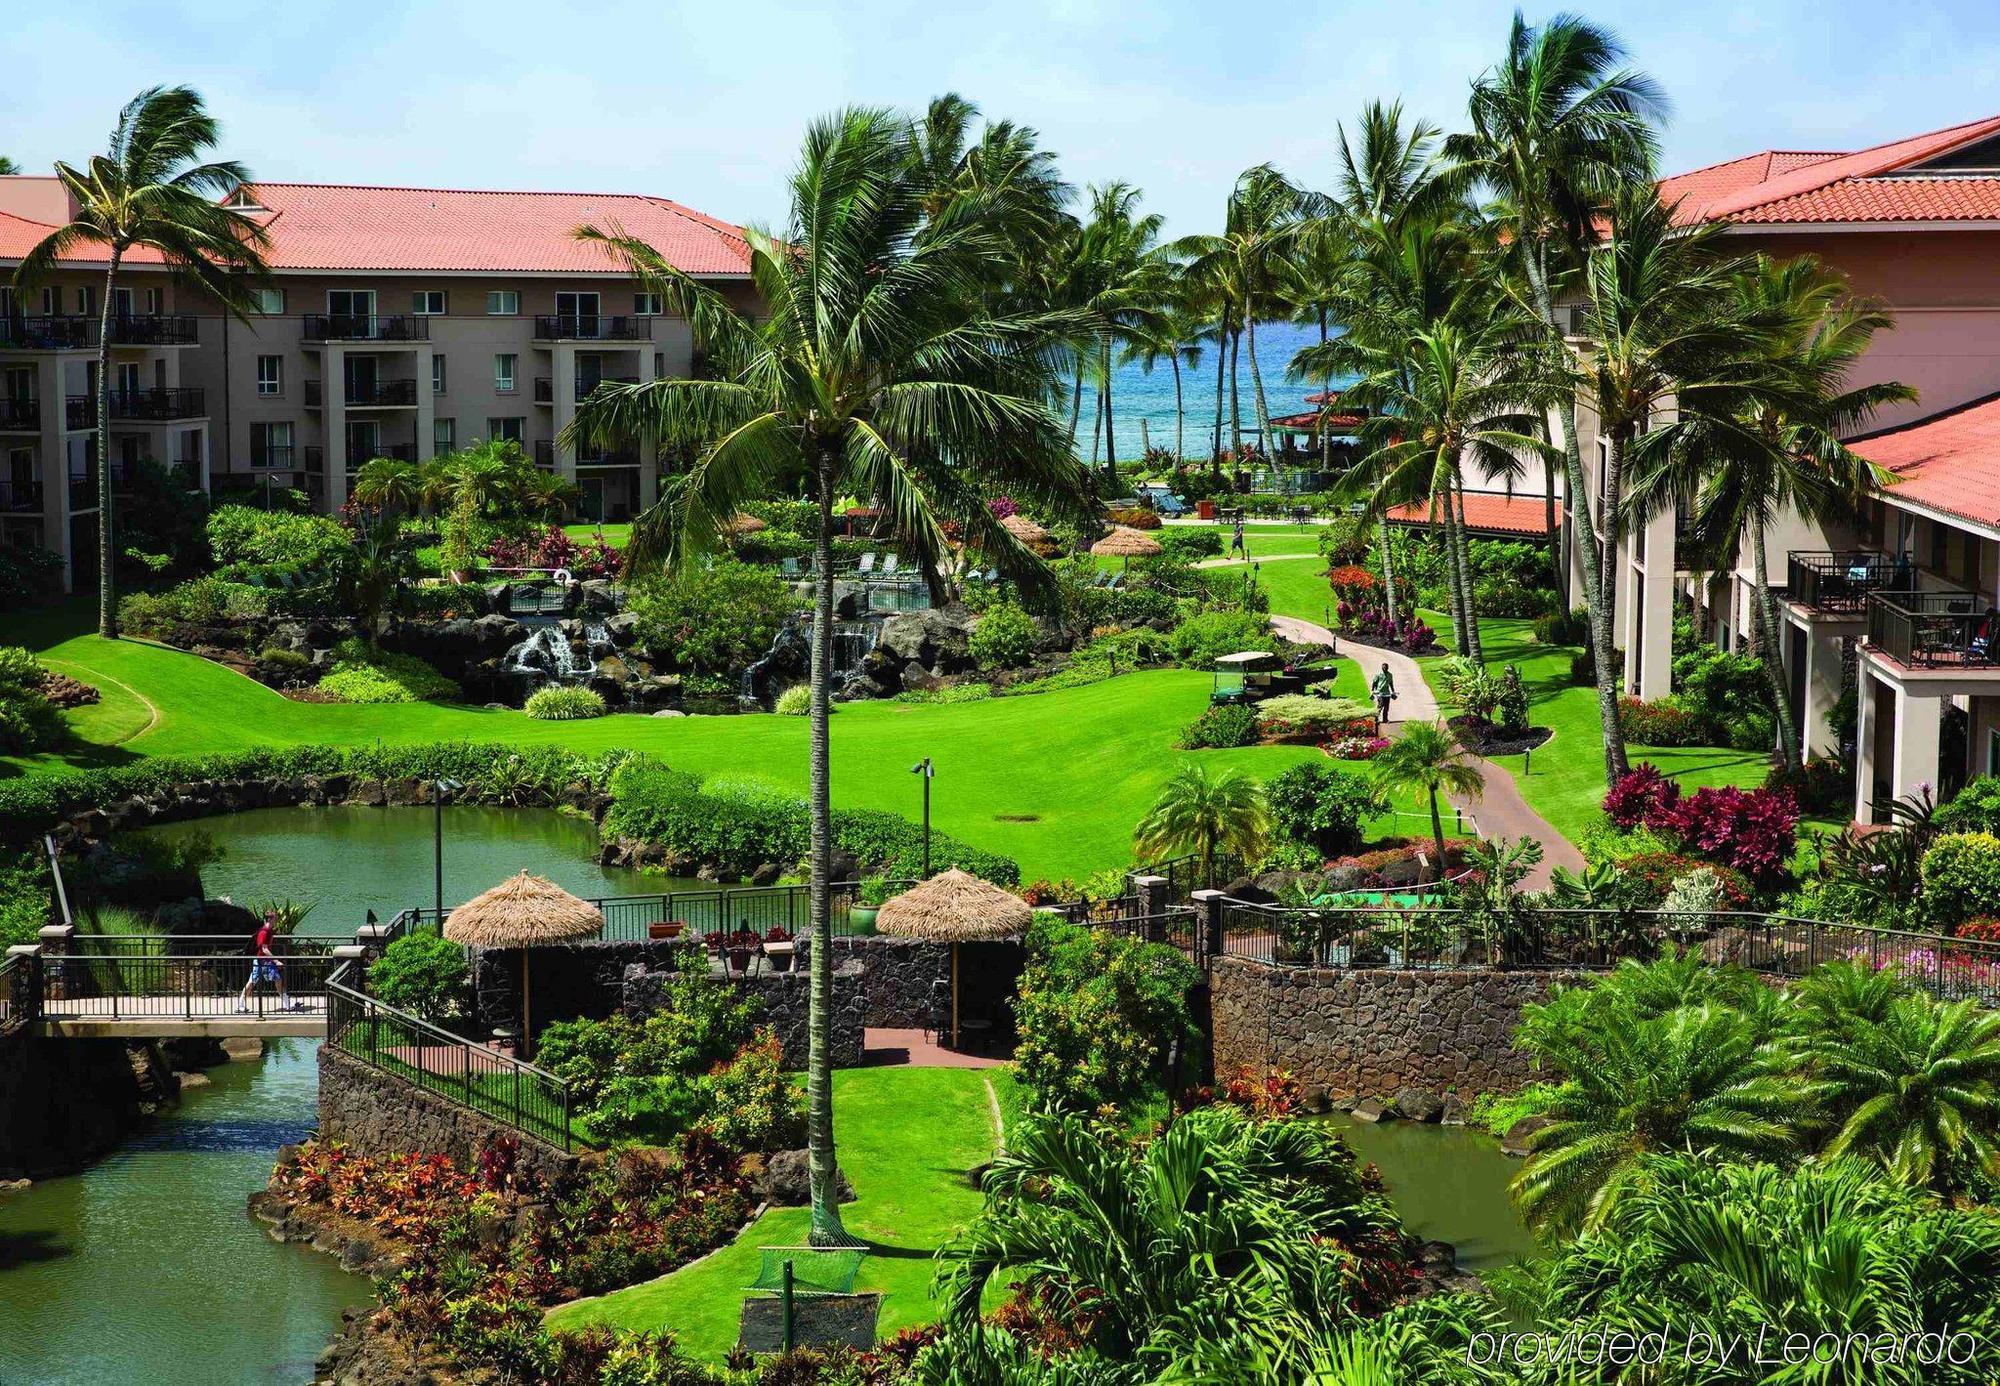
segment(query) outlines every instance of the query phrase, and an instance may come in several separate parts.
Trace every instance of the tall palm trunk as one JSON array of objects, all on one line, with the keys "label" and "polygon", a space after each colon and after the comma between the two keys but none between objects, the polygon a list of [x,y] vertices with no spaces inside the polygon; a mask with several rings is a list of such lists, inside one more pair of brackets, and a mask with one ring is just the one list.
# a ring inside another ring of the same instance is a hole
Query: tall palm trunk
[{"label": "tall palm trunk", "polygon": [[1455,530],[1455,542],[1458,553],[1462,599],[1464,603],[1469,657],[1483,663],[1483,642],[1478,622],[1476,592],[1468,531],[1465,516],[1465,502],[1463,481],[1461,476],[1455,483],[1457,511]]},{"label": "tall palm trunk", "polygon": [[1072,411],[1070,425],[1071,438],[1075,441],[1080,420],[1080,415],[1083,381],[1083,360],[1080,351],[1077,356],[1072,395]]},{"label": "tall palm trunk", "polygon": [[1177,466],[1184,461],[1184,436],[1185,414],[1181,371],[1178,350],[1178,343],[1176,343],[1174,352],[1170,354],[1170,362],[1173,374],[1176,404],[1175,461]]},{"label": "tall palm trunk", "polygon": [[1101,381],[1094,393],[1093,433],[1090,460],[1091,469],[1095,469],[1099,456],[1099,447],[1102,440],[1102,429],[1104,413],[1104,393]]},{"label": "tall palm trunk", "polygon": [[1397,612],[1395,576],[1391,547],[1391,530],[1385,512],[1378,520],[1378,545],[1380,550],[1384,592],[1385,610],[1392,618]]},{"label": "tall palm trunk", "polygon": [[1107,478],[1116,486],[1117,479],[1114,424],[1112,367],[1108,340],[1102,354],[1105,448]]},{"label": "tall palm trunk", "polygon": [[1268,407],[1256,350],[1254,312],[1246,315],[1248,339],[1247,343],[1253,387],[1253,392],[1259,436],[1259,445],[1268,457],[1272,450]]},{"label": "tall palm trunk", "polygon": [[1797,769],[1804,753],[1783,667],[1779,638],[1781,627],[1778,619],[1775,598],[1769,582],[1766,549],[1765,519],[1761,512],[1752,517],[1751,538],[1754,547],[1753,566],[1754,597],[1760,634],[1760,656],[1772,693],[1779,734],[1781,764],[1788,770]]},{"label": "tall palm trunk", "polygon": [[1440,488],[1434,489],[1430,503],[1433,517],[1442,506],[1442,527],[1435,529],[1442,549],[1446,582],[1448,613],[1451,618],[1455,653],[1469,655],[1470,636],[1467,629],[1466,608],[1456,535],[1457,520],[1449,480]]},{"label": "tall palm trunk", "polygon": [[[1331,433],[1322,421],[1319,431],[1322,471],[1331,471]],[[1328,314],[1323,306],[1317,313],[1319,344],[1324,348],[1328,342]],[[1321,414],[1323,415],[1330,411],[1330,401],[1325,398],[1331,395],[1331,374],[1323,376]]]},{"label": "tall palm trunk", "polygon": [[[1567,567],[1563,555],[1557,518],[1556,485],[1556,471],[1543,459],[1541,465],[1544,482],[1544,515],[1553,590],[1556,592],[1560,610],[1566,614],[1571,608]],[[1545,439],[1547,432],[1546,419],[1538,419],[1537,433]]]},{"label": "tall palm trunk", "polygon": [[834,459],[823,445],[815,479],[819,512],[815,544],[814,611],[810,657],[810,901],[812,940],[809,983],[808,1130],[811,1218],[808,1242],[816,1246],[851,1245],[840,1216],[833,1113],[830,1021],[832,1010],[831,881],[833,839],[830,806],[830,692],[834,611],[832,540]]},{"label": "tall palm trunk", "polygon": [[[1579,565],[1584,577],[1584,594],[1596,652],[1595,669],[1607,786],[1629,768],[1624,740],[1618,722],[1618,691],[1611,658],[1611,617],[1601,583],[1598,562],[1600,543],[1578,444],[1574,395],[1568,391],[1556,411],[1564,454],[1565,496],[1572,542],[1581,549]],[[1543,247],[1531,247],[1524,260],[1535,307],[1554,339],[1561,340],[1547,278]]]},{"label": "tall palm trunk", "polygon": [[1438,855],[1435,869],[1437,879],[1442,881],[1446,873],[1446,848],[1439,806],[1437,789],[1433,785],[1428,792],[1429,808],[1433,834],[1433,843]]},{"label": "tall palm trunk", "polygon": [[1224,411],[1224,391],[1227,361],[1228,319],[1226,313],[1218,324],[1216,348],[1216,380],[1213,443],[1211,462],[1212,475],[1218,482],[1221,478],[1221,463]]},{"label": "tall palm trunk", "polygon": [[113,241],[105,278],[103,300],[100,306],[100,330],[97,357],[96,397],[98,500],[99,636],[113,640],[119,637],[114,566],[115,561],[112,459],[109,406],[109,376],[112,308],[123,247]]},{"label": "tall palm trunk", "polygon": [[1239,326],[1232,331],[1230,351],[1230,421],[1232,436],[1232,447],[1240,462],[1243,442],[1242,437],[1240,401],[1240,353],[1243,331]]},{"label": "tall palm trunk", "polygon": [[1601,522],[1603,539],[1600,550],[1600,569],[1599,586],[1604,602],[1615,612],[1621,562],[1620,550],[1624,531],[1622,508],[1622,491],[1626,457],[1631,443],[1630,431],[1620,426],[1609,431],[1606,468],[1601,501],[1603,512]]}]

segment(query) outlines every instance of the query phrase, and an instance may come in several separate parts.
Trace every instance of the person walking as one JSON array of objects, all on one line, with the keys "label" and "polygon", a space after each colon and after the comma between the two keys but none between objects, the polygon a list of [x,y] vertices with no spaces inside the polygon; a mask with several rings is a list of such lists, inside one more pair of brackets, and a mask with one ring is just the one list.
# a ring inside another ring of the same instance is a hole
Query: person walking
[{"label": "person walking", "polygon": [[251,990],[260,984],[276,983],[281,1010],[289,1010],[294,1008],[289,998],[286,986],[283,963],[274,956],[273,945],[277,923],[276,912],[267,910],[253,941],[253,962],[249,977],[239,995],[239,1002],[235,1010],[240,1013],[248,1012]]},{"label": "person walking", "polygon": [[1370,694],[1376,709],[1377,734],[1379,735],[1388,722],[1390,706],[1397,695],[1394,679],[1386,660],[1370,684]]},{"label": "person walking", "polygon": [[1232,556],[1239,556],[1247,559],[1247,550],[1244,520],[1240,514],[1234,519],[1230,549]]}]

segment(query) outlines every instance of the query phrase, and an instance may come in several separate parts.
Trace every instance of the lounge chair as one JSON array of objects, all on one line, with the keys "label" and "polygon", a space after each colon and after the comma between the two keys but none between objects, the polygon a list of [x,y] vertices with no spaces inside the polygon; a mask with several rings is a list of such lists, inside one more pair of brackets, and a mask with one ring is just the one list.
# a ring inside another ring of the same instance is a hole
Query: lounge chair
[{"label": "lounge chair", "polygon": [[887,577],[896,574],[898,563],[898,555],[891,553],[885,556],[879,570],[879,575]]},{"label": "lounge chair", "polygon": [[877,553],[870,551],[861,556],[857,571],[864,576],[872,574],[875,568]]},{"label": "lounge chair", "polygon": [[1108,587],[1113,576],[1111,572],[1104,570],[1099,570],[1095,575],[1090,586],[1100,589]]},{"label": "lounge chair", "polygon": [[1125,581],[1125,574],[1121,572],[1112,576],[1111,580],[1107,585],[1107,587],[1114,590],[1123,588]]},{"label": "lounge chair", "polygon": [[785,557],[780,560],[780,571],[783,576],[792,577],[798,576],[800,572],[798,561],[795,557]]}]

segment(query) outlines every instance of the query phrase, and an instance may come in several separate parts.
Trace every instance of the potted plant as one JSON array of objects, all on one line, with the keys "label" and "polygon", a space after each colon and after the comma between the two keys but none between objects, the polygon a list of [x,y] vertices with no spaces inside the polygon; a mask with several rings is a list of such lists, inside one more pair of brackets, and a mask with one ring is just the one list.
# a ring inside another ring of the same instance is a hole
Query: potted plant
[{"label": "potted plant", "polygon": [[789,972],[794,968],[795,946],[791,933],[782,927],[773,927],[765,933],[762,946],[765,955],[775,972]]},{"label": "potted plant", "polygon": [[861,882],[856,904],[850,907],[848,914],[849,922],[856,933],[872,935],[880,906],[896,893],[882,877],[867,878]]},{"label": "potted plant", "polygon": [[648,924],[648,938],[654,940],[670,940],[679,938],[686,929],[685,921],[675,920],[667,921],[653,921]]},{"label": "potted plant", "polygon": [[730,972],[739,975],[747,973],[752,959],[760,950],[762,941],[755,931],[743,927],[728,936],[725,946]]}]

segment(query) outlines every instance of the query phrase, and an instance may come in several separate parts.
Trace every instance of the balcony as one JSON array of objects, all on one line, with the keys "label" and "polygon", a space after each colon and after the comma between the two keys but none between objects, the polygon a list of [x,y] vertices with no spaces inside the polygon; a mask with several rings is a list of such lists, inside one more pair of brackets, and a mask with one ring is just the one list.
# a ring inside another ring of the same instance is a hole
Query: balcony
[{"label": "balcony", "polygon": [[196,317],[188,314],[148,314],[113,317],[111,324],[113,344],[154,346],[198,344],[199,337]]},{"label": "balcony", "polygon": [[69,506],[72,511],[94,510],[98,503],[97,477],[94,471],[80,472],[72,471],[68,476]]},{"label": "balcony", "polygon": [[[202,417],[205,413],[205,391],[201,388],[181,387],[131,391],[112,391],[107,398],[112,420],[139,421],[168,421]],[[70,428],[91,427],[95,422],[96,399],[89,395],[67,396],[67,415]]]},{"label": "balcony", "polygon": [[303,469],[310,473],[322,473],[325,468],[325,456],[323,447],[308,445],[303,448],[301,453]]},{"label": "balcony", "polygon": [[34,399],[0,398],[0,431],[39,431],[41,415],[39,401]]},{"label": "balcony", "polygon": [[534,339],[538,341],[635,341],[650,340],[652,333],[652,319],[648,317],[590,314],[558,314],[554,315],[537,315],[534,320]]},{"label": "balcony", "polygon": [[[46,315],[42,316],[16,316],[0,320],[0,350],[33,351],[57,351],[94,348],[99,342],[100,321],[95,315]],[[184,314],[122,315],[111,319],[112,342],[116,345],[135,346],[193,345],[199,341],[196,317]]]},{"label": "balcony", "polygon": [[429,340],[429,320],[425,316],[401,315],[307,314],[303,316],[303,338],[309,342],[348,342],[353,341],[413,342]]},{"label": "balcony", "polygon": [[1872,593],[1866,600],[1866,643],[1906,667],[1917,669],[2000,669],[2000,617],[1985,597],[1968,591],[1897,591]]},{"label": "balcony", "polygon": [[636,448],[628,448],[602,449],[594,456],[579,455],[576,464],[579,468],[600,467],[629,467],[638,466],[639,456]]},{"label": "balcony", "polygon": [[350,444],[346,451],[347,466],[351,470],[377,459],[387,459],[406,462],[416,462],[415,444],[393,444],[379,443],[371,447],[361,447]]},{"label": "balcony", "polygon": [[250,460],[252,468],[283,471],[295,469],[299,450],[294,445],[257,445],[253,441]]},{"label": "balcony", "polygon": [[1787,598],[1795,604],[1817,612],[1859,614],[1864,608],[1868,597],[1875,592],[1909,591],[1915,587],[1915,572],[1907,557],[1892,558],[1872,550],[1794,551],[1788,554]]},{"label": "balcony", "polygon": [[42,507],[42,488],[39,482],[31,480],[19,481],[0,479],[0,513],[14,514],[39,513]]},{"label": "balcony", "polygon": [[[601,376],[594,379],[577,377],[574,382],[573,399],[580,400],[586,398],[601,384],[635,385],[639,383],[638,376]],[[547,376],[535,377],[533,396],[535,404],[553,404],[553,379]]]}]

